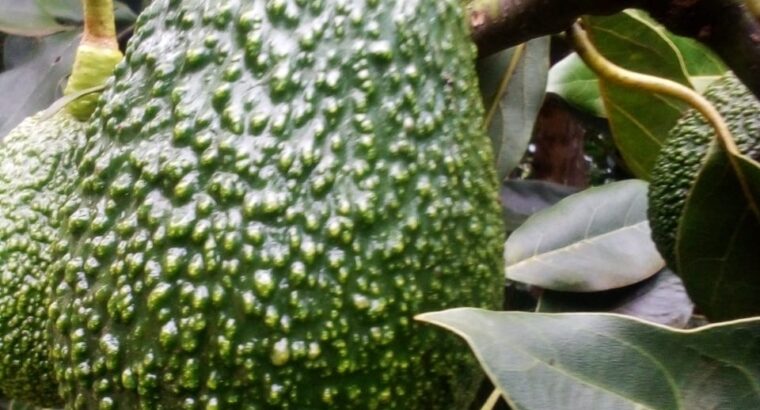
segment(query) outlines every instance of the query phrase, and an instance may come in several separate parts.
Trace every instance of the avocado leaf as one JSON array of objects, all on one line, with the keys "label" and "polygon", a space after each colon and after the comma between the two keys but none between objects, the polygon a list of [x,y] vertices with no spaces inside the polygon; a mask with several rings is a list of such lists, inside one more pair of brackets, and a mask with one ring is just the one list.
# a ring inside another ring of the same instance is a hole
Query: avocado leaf
[{"label": "avocado leaf", "polygon": [[500,196],[506,228],[508,232],[516,230],[532,215],[555,204],[565,197],[578,192],[580,188],[562,185],[546,181],[534,180],[510,179],[502,182]]},{"label": "avocado leaf", "polygon": [[[635,176],[648,181],[658,153],[670,130],[686,107],[683,103],[668,97],[623,87],[601,79],[600,88],[605,107],[615,141],[626,163]],[[614,63],[627,69],[669,79],[691,87],[689,78],[681,56],[674,43],[650,20],[643,18],[636,12],[629,10],[612,16],[589,18],[590,23],[589,30],[595,45],[605,57]]]},{"label": "avocado leaf", "polygon": [[634,9],[626,11],[637,19],[642,21],[669,39],[675,47],[677,52],[680,56],[685,72],[689,77],[691,83],[694,89],[699,92],[703,92],[712,82],[718,79],[729,70],[724,63],[709,49],[692,38],[675,35],[653,19],[643,11]]},{"label": "avocado leaf", "polygon": [[[760,202],[760,165],[751,159],[743,156],[736,157],[743,171],[739,174],[732,165],[727,154],[718,144],[713,144],[690,192],[679,224],[676,247],[677,268],[692,299],[708,318],[715,320],[726,320],[760,314],[760,258],[760,220],[756,211]],[[746,184],[752,191],[749,197],[742,187],[740,178],[744,178]]]},{"label": "avocado leaf", "polygon": [[[63,31],[80,30],[83,22],[82,4],[81,0],[0,0],[0,32],[21,36],[39,37],[53,34]],[[136,20],[136,15],[129,7],[119,1],[114,2],[115,19],[120,22],[132,22]]]},{"label": "avocado leaf", "polygon": [[708,86],[713,82],[717,80],[729,70],[713,52],[701,44],[690,38],[678,36],[668,32],[667,34],[673,42],[683,57],[684,64],[693,88],[700,93],[705,91]]},{"label": "avocado leaf", "polygon": [[577,53],[571,53],[553,66],[550,70],[547,87],[547,91],[559,95],[564,100],[575,107],[586,112],[599,117],[606,117],[603,101],[599,91],[599,79],[594,72],[586,66]]},{"label": "avocado leaf", "polygon": [[633,284],[652,276],[664,267],[664,262],[652,242],[646,213],[648,184],[640,180],[627,180],[589,189],[565,198],[555,205],[534,214],[507,239],[505,254],[507,278],[547,289],[575,292],[590,292],[608,290]]},{"label": "avocado leaf", "polygon": [[[65,79],[70,74],[81,33],[74,31],[65,31],[53,35],[40,38],[32,38],[10,37],[6,39],[5,54],[16,52],[12,50],[27,49],[26,54],[15,59],[7,59],[6,62],[13,60],[12,68],[0,74],[0,90],[3,90],[4,98],[0,99],[0,138],[2,138],[25,118],[44,109],[61,96]],[[17,43],[11,47],[10,43]]]},{"label": "avocado leaf", "polygon": [[533,133],[533,129],[545,95],[549,66],[550,37],[541,37],[480,60],[477,64],[480,87],[486,109],[486,126],[492,141],[499,180],[503,180],[518,166],[528,147]]},{"label": "avocado leaf", "polygon": [[544,314],[520,312],[495,312],[471,308],[461,308],[419,315],[416,319],[440,326],[461,336],[470,346],[487,374],[514,410],[550,410],[583,409],[610,410],[755,409],[760,408],[760,323],[760,317],[711,325],[692,330],[678,330],[621,315],[609,314]]},{"label": "avocado leaf", "polygon": [[[612,20],[612,26],[606,20],[593,20],[600,26],[616,34],[620,31],[614,24],[616,20],[632,22],[640,22],[639,29],[646,32],[655,31],[653,39],[660,38],[665,41],[664,53],[660,53],[660,58],[671,57],[671,63],[681,61],[682,71],[687,75],[692,88],[701,93],[714,81],[718,79],[727,71],[726,67],[713,52],[693,39],[673,34],[641,11],[629,10],[624,13],[631,19],[623,19],[627,16],[619,16]],[[604,102],[599,89],[599,78],[584,63],[576,53],[571,53],[556,64],[550,70],[547,91],[558,95],[575,107],[598,117],[606,117]],[[627,66],[631,64],[626,58],[619,56],[614,59],[620,64]],[[618,96],[611,93],[610,98],[614,99]],[[671,54],[670,48],[676,53]],[[604,44],[597,45],[604,48]],[[639,125],[645,126],[646,122]]]},{"label": "avocado leaf", "polygon": [[542,313],[599,312],[616,313],[635,317],[664,325],[681,328],[687,325],[691,317],[694,306],[687,294],[681,279],[670,270],[666,268],[652,277],[638,283],[622,288],[601,292],[585,293],[563,292],[544,290],[541,294],[536,311]]},{"label": "avocado leaf", "polygon": [[22,0],[0,0],[0,31],[10,34],[25,36],[44,36],[63,31],[75,29],[76,27],[67,24],[63,24],[45,9],[46,3],[55,3],[51,2]]}]

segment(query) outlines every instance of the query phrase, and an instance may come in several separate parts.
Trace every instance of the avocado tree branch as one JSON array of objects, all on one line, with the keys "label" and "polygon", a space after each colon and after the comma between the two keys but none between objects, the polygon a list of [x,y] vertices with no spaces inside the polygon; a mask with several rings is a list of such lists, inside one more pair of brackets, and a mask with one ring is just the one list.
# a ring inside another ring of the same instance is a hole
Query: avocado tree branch
[{"label": "avocado tree branch", "polygon": [[748,11],[745,1],[729,0],[473,0],[469,12],[470,24],[473,38],[482,57],[533,38],[561,32],[570,27],[577,18],[583,15],[608,15],[630,8],[643,9],[674,33],[693,38],[701,42],[718,54],[746,85],[760,98],[760,22]]},{"label": "avocado tree branch", "polygon": [[613,14],[626,8],[635,7],[642,0],[480,0],[473,0],[469,7],[470,24],[472,35],[481,56],[486,56],[501,50],[540,36],[562,32],[571,26],[580,16],[585,14],[604,15]]}]

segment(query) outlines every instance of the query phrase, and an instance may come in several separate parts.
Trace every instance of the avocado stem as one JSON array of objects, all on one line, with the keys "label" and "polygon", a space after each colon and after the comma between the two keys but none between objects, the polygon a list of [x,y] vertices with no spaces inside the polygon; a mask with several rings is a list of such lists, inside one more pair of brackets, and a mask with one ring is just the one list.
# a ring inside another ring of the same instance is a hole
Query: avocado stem
[{"label": "avocado stem", "polygon": [[118,50],[118,46],[115,23],[115,19],[112,0],[82,0],[84,15],[84,35],[81,44],[85,44],[101,48],[113,49]]},{"label": "avocado stem", "polygon": [[[118,45],[112,0],[82,0],[85,24],[83,37],[77,50],[71,76],[70,76],[63,95],[70,96],[104,85],[115,66],[123,58]],[[80,121],[86,121],[94,110],[99,95],[90,93],[70,103],[66,107],[67,111]]]},{"label": "avocado stem", "polygon": [[569,32],[574,49],[587,66],[601,78],[624,87],[637,89],[675,98],[682,101],[700,112],[707,121],[715,130],[717,142],[726,153],[732,167],[737,175],[744,194],[755,215],[760,219],[760,208],[755,199],[739,159],[742,154],[738,148],[726,123],[715,107],[704,97],[692,89],[674,81],[667,79],[631,71],[616,65],[607,59],[597,50],[586,31],[582,28],[580,23],[576,22],[571,28]]}]

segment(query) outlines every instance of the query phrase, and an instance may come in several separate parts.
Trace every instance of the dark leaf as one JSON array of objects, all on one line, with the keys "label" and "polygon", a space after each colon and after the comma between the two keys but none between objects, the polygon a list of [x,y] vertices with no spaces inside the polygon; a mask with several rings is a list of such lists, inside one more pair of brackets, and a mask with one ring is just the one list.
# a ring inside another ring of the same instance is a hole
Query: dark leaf
[{"label": "dark leaf", "polygon": [[502,184],[500,195],[505,222],[508,232],[516,229],[526,221],[528,217],[535,213],[551,206],[555,204],[564,198],[579,191],[577,188],[544,181],[532,180],[505,180]]},{"label": "dark leaf", "polygon": [[685,327],[692,315],[693,305],[687,294],[681,279],[668,269],[664,269],[653,277],[639,283],[622,288],[603,292],[585,293],[579,293],[561,292],[546,290],[542,292],[537,310],[542,313],[597,312],[607,312],[633,316],[656,323],[681,328]]},{"label": "dark leaf", "polygon": [[[693,301],[712,320],[726,320],[760,314],[760,222],[757,214],[753,212],[750,200],[742,189],[739,176],[729,162],[728,154],[717,145],[713,145],[689,195],[679,224],[676,255],[678,262],[678,270]],[[746,183],[753,191],[755,207],[760,203],[760,166],[749,158],[739,157]]]},{"label": "dark leaf", "polygon": [[[487,112],[486,125],[492,140],[499,178],[503,180],[519,163],[528,147],[532,134],[534,125],[545,94],[549,65],[549,53],[550,37],[544,37],[529,41],[523,45],[503,51],[478,62],[478,70],[481,88]],[[517,64],[511,72],[510,67],[514,57]]]},{"label": "dark leaf", "polygon": [[26,117],[44,109],[61,96],[65,78],[70,74],[75,51],[80,39],[80,33],[71,31],[67,31],[39,39],[24,39],[29,48],[29,53],[22,63],[14,65],[13,69],[0,73],[0,88],[3,92],[3,97],[0,101],[0,139],[4,136]]},{"label": "dark leaf", "polygon": [[72,27],[62,24],[56,20],[56,16],[45,10],[45,6],[49,3],[58,3],[59,0],[36,1],[28,0],[0,0],[0,31],[15,35],[28,36],[44,36],[63,31],[72,29]]}]

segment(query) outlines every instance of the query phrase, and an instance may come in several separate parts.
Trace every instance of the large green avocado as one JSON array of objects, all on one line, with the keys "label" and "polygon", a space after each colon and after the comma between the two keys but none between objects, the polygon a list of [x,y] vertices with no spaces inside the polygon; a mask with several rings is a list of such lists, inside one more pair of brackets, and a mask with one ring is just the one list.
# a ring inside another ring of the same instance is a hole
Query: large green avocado
[{"label": "large green avocado", "polygon": [[51,247],[60,227],[58,214],[73,186],[76,179],[76,161],[84,149],[85,125],[76,120],[66,111],[61,111],[48,118],[44,112],[28,118],[7,135],[0,146],[0,388],[6,396],[42,406],[53,406],[62,404],[53,375],[53,369],[48,357],[47,311],[49,302],[49,282],[46,270],[53,261]]},{"label": "large green avocado", "polygon": [[[649,189],[649,216],[653,240],[669,267],[677,270],[677,264],[675,251],[678,226],[687,198],[702,165],[715,132],[698,111],[689,110],[671,131],[653,170],[654,177]],[[740,151],[755,159],[760,159],[760,104],[751,92],[734,75],[729,74],[712,84],[705,93],[705,97],[711,102],[724,118]]]},{"label": "large green avocado", "polygon": [[482,127],[482,110],[473,68],[474,52],[458,0],[251,0],[157,0],[142,14],[126,55],[91,122],[91,140],[79,168],[81,184],[64,211],[69,240],[57,248],[62,257],[56,267],[56,301],[49,310],[55,340],[54,363],[65,401],[74,409],[452,409],[465,407],[480,379],[480,370],[464,344],[452,336],[412,321],[416,313],[459,306],[498,308],[503,281],[503,233],[490,145]]}]

